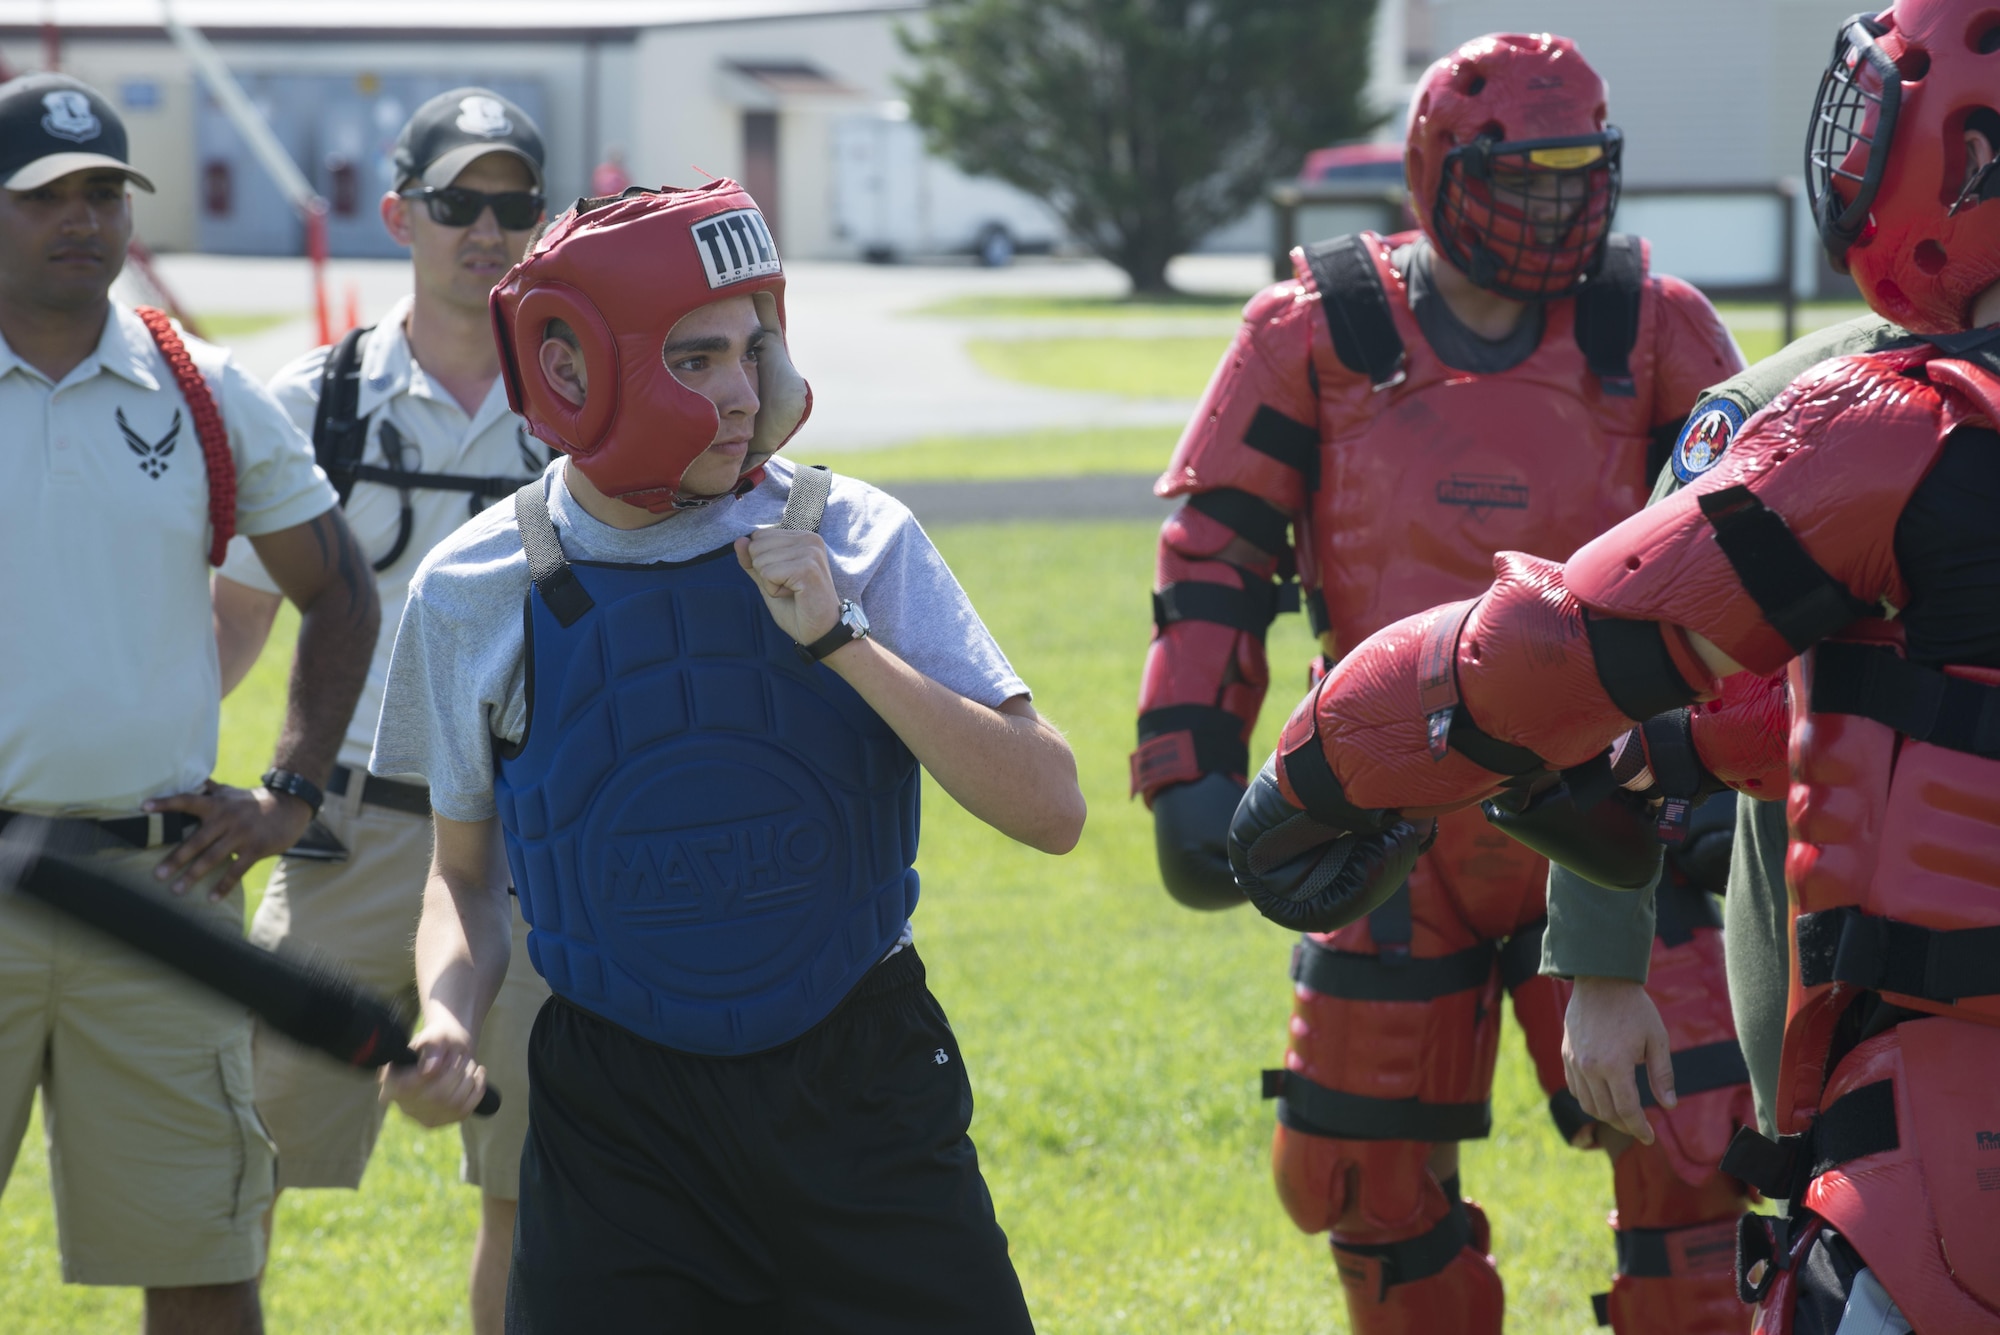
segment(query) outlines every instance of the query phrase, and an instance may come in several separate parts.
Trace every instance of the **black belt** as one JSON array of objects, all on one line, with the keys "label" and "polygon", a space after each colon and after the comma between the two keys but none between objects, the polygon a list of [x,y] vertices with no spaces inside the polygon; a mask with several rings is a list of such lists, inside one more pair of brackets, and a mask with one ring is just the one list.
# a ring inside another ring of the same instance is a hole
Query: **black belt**
[{"label": "black belt", "polygon": [[[365,775],[360,798],[364,804],[377,806],[417,816],[429,817],[432,813],[428,789],[424,786],[393,781],[370,775]],[[350,776],[355,772],[344,766],[335,766],[327,785],[327,791],[334,795],[345,795],[349,790]]]},{"label": "black belt", "polygon": [[[178,844],[200,824],[199,819],[187,813],[168,812],[132,817],[103,819],[81,818],[46,818],[48,844],[52,849],[70,852],[94,851],[118,844],[140,849]],[[24,813],[0,810],[0,829]]]}]

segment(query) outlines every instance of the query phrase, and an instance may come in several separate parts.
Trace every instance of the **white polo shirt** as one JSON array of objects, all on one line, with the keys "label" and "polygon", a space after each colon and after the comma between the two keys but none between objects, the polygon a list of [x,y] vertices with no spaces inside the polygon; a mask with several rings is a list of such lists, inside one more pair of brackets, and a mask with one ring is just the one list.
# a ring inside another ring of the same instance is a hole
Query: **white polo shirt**
[{"label": "white polo shirt", "polygon": [[[380,431],[384,422],[391,423],[403,442],[403,468],[413,471],[499,477],[518,474],[523,483],[540,474],[550,455],[508,408],[503,385],[497,380],[470,418],[449,391],[429,377],[411,354],[405,325],[413,300],[405,298],[373,329],[363,345],[357,412],[370,419],[363,455],[364,462],[387,465]],[[425,555],[477,512],[467,493],[417,488],[411,492],[412,535],[400,558],[377,575],[382,612],[381,630],[364,689],[342,745],[340,763],[362,772],[368,767],[396,632],[414,573]],[[400,526],[401,499],[397,488],[361,481],[352,491],[344,513],[371,563],[393,550]],[[303,432],[311,433],[330,347],[319,348],[277,372],[269,389]],[[234,542],[221,574],[248,587],[277,592],[247,541]]]},{"label": "white polo shirt", "polygon": [[[0,617],[0,808],[49,814],[129,816],[144,799],[191,790],[206,780],[216,763],[220,686],[208,577],[208,476],[192,416],[149,332],[128,307],[114,305],[96,350],[57,384],[23,361],[0,339],[0,490],[6,513],[0,528],[0,568],[8,572]],[[219,405],[236,465],[238,531],[259,536],[308,522],[331,507],[335,498],[301,434],[269,394],[218,348],[187,337],[186,345]]]}]

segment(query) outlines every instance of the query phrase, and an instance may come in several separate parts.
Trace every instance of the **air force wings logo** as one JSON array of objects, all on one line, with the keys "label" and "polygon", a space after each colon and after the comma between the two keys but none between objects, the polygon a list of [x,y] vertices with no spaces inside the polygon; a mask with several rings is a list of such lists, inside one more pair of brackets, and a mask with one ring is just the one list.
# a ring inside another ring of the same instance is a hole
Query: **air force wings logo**
[{"label": "air force wings logo", "polygon": [[182,425],[181,413],[176,409],[168,432],[158,441],[150,443],[131,427],[121,408],[115,411],[116,422],[128,446],[139,459],[139,468],[156,480],[168,469],[168,457],[174,452]]},{"label": "air force wings logo", "polygon": [[79,143],[96,139],[102,133],[102,124],[92,110],[87,95],[75,90],[57,90],[45,94],[42,100],[45,110],[41,123],[43,130],[52,136]]},{"label": "air force wings logo", "polygon": [[693,225],[691,231],[711,289],[781,273],[782,267],[775,242],[759,210],[746,208],[732,210],[705,218]]},{"label": "air force wings logo", "polygon": [[1671,468],[1678,482],[1684,485],[1692,483],[1719,462],[1745,420],[1744,410],[1729,398],[1717,397],[1691,418],[1683,429],[1671,458]]}]

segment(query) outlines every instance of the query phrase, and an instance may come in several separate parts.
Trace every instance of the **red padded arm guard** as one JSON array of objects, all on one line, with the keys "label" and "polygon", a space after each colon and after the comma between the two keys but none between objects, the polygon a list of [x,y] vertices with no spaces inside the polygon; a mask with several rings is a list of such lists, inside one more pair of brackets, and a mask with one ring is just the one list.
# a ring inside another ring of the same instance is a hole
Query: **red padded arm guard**
[{"label": "red padded arm guard", "polygon": [[[1250,300],[1234,343],[1223,358],[1155,491],[1162,497],[1192,496],[1162,527],[1154,592],[1156,628],[1140,689],[1139,747],[1131,759],[1131,790],[1151,801],[1160,788],[1221,772],[1245,783],[1249,769],[1247,745],[1269,682],[1263,638],[1275,609],[1275,578],[1291,547],[1286,525],[1302,508],[1318,469],[1317,403],[1309,369],[1316,301],[1304,298],[1298,283],[1281,283]],[[1258,554],[1245,564],[1240,543],[1229,560],[1219,559],[1239,538]]]},{"label": "red padded arm guard", "polygon": [[[1248,568],[1212,558],[1238,535],[1217,521],[1184,505],[1162,526],[1155,592],[1156,631],[1147,656],[1140,694],[1140,745],[1131,758],[1131,791],[1150,801],[1161,788],[1216,772],[1247,782],[1249,736],[1259,714],[1270,681],[1263,637],[1275,595],[1276,556]],[[1234,614],[1239,617],[1235,625],[1216,618]]]},{"label": "red padded arm guard", "polygon": [[1654,366],[1654,426],[1679,422],[1690,413],[1706,389],[1734,376],[1744,368],[1742,354],[1708,299],[1686,282],[1673,276],[1654,274],[1647,281],[1655,299],[1650,307],[1655,313],[1653,346]]},{"label": "red padded arm guard", "polygon": [[1245,307],[1242,325],[1217,368],[1164,473],[1155,483],[1154,492],[1163,498],[1224,489],[1242,490],[1289,516],[1302,510],[1310,490],[1313,457],[1318,447],[1318,402],[1311,374],[1312,340],[1320,302],[1297,282],[1283,282],[1258,293]]},{"label": "red padded arm guard", "polygon": [[[1281,787],[1289,798],[1320,818],[1328,802],[1304,800],[1290,782],[1292,753],[1317,738],[1346,804],[1365,810],[1399,809],[1406,815],[1436,814],[1496,793],[1509,774],[1468,758],[1466,733],[1530,754],[1521,768],[1561,769],[1587,762],[1637,721],[1615,704],[1599,677],[1595,642],[1583,608],[1565,586],[1561,565],[1514,553],[1495,557],[1496,584],[1479,600],[1432,610],[1386,627],[1349,654],[1287,724],[1279,743]],[[1688,696],[1712,694],[1714,684],[1682,637],[1667,627],[1659,639]]]},{"label": "red padded arm guard", "polygon": [[1747,672],[1724,678],[1719,697],[1690,707],[1689,728],[1697,757],[1708,772],[1735,790],[1765,801],[1784,797],[1788,784],[1787,753],[1790,727],[1784,676],[1761,677]]}]

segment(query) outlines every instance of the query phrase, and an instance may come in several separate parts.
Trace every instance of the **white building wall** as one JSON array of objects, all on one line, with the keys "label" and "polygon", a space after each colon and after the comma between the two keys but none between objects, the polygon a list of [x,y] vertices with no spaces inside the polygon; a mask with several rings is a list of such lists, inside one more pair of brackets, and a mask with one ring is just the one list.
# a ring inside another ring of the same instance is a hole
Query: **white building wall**
[{"label": "white building wall", "polygon": [[1839,22],[1855,10],[1854,0],[1430,0],[1433,45],[1442,52],[1483,33],[1498,31],[1551,31],[1571,37],[1609,84],[1612,120],[1626,132],[1626,179],[1636,185],[1761,183],[1799,174],[1804,132],[1812,96]]},{"label": "white building wall", "polygon": [[[784,250],[795,258],[845,256],[853,250],[834,232],[831,123],[837,117],[866,111],[898,96],[894,76],[910,67],[894,35],[898,14],[859,14],[658,28],[641,33],[633,49],[634,67],[645,75],[634,80],[632,166],[635,179],[650,183],[697,184],[703,171],[740,178],[743,172],[743,112],[754,109],[776,111],[779,118],[779,210]],[[855,92],[853,96],[772,97],[728,68],[732,62],[809,63]]]}]

